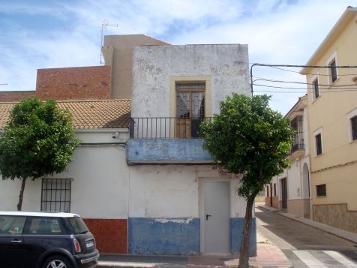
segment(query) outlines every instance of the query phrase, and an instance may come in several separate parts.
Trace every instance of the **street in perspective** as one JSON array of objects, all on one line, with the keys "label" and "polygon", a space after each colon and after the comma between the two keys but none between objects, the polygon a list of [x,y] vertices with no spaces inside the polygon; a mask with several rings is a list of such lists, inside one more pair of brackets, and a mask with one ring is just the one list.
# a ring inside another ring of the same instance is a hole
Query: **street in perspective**
[{"label": "street in perspective", "polygon": [[257,227],[258,235],[264,236],[263,243],[271,243],[278,247],[283,252],[290,262],[293,267],[357,267],[357,250],[356,243],[339,237],[333,234],[324,231],[316,227],[289,218],[280,214],[275,210],[270,210],[258,205],[256,208]]},{"label": "street in perspective", "polygon": [[275,268],[357,268],[357,0],[173,0],[41,1],[13,0],[0,3],[0,268],[188,267]]}]

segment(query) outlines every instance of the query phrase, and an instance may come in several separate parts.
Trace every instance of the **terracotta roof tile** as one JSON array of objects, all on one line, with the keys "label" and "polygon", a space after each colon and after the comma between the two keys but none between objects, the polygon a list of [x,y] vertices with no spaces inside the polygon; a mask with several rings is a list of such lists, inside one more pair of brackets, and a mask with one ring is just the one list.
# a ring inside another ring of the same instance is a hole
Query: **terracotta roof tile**
[{"label": "terracotta roof tile", "polygon": [[[130,118],[130,112],[131,100],[127,99],[113,99],[111,100],[91,100],[69,101],[57,101],[59,107],[70,111],[73,117],[73,124],[76,129],[86,129],[109,128],[126,128],[129,126]],[[16,103],[0,103],[0,129],[4,127],[8,120],[11,110]]]}]

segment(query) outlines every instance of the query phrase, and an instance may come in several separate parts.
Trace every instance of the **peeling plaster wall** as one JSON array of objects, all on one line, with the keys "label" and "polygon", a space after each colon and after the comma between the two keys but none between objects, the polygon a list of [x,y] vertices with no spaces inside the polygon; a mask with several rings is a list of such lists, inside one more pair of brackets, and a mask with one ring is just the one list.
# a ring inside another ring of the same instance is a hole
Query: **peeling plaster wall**
[{"label": "peeling plaster wall", "polygon": [[201,80],[198,78],[203,77],[210,86],[209,96],[206,95],[206,101],[212,103],[210,110],[214,113],[219,113],[219,104],[225,97],[233,92],[249,95],[249,78],[248,49],[247,45],[234,44],[230,45],[194,45],[172,46],[142,46],[134,48],[133,65],[133,90],[132,117],[165,117],[173,116],[171,106],[175,105],[172,93],[172,82],[176,79],[181,80],[184,76],[186,80],[192,77],[192,80]]},{"label": "peeling plaster wall", "polygon": [[[238,196],[239,179],[220,174],[213,166],[205,165],[141,165],[130,167],[128,234],[128,250],[130,254],[157,255],[195,255],[200,253],[200,207],[201,182],[209,180],[223,180],[230,182],[230,251],[235,252],[239,251],[245,212],[246,203],[244,199]],[[252,256],[256,251],[255,225],[253,225],[250,252]]]},{"label": "peeling plaster wall", "polygon": [[193,163],[194,161],[197,163],[212,163],[213,159],[209,152],[203,148],[203,139],[129,139],[127,146],[127,158],[128,164],[133,164],[150,163],[154,164],[163,163]]},{"label": "peeling plaster wall", "polygon": [[229,179],[231,191],[231,217],[244,217],[246,203],[244,199],[238,196],[237,192],[239,185],[239,180],[223,176],[215,169],[211,166],[205,165],[199,165],[195,166],[189,165],[144,165],[140,166],[134,166],[130,167],[130,184],[129,217],[140,217],[161,219],[180,218],[186,219],[195,218],[199,218],[199,196],[200,186],[199,181],[202,179]]}]

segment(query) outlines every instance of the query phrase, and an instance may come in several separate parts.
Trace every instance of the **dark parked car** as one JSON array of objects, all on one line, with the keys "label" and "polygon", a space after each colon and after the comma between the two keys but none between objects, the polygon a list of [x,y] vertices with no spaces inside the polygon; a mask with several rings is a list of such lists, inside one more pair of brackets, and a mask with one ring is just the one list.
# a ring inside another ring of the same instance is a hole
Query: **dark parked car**
[{"label": "dark parked car", "polygon": [[78,215],[67,213],[45,213],[23,212],[0,212],[0,267],[9,268],[65,268],[94,267],[96,266],[99,255],[94,238],[83,221]]}]

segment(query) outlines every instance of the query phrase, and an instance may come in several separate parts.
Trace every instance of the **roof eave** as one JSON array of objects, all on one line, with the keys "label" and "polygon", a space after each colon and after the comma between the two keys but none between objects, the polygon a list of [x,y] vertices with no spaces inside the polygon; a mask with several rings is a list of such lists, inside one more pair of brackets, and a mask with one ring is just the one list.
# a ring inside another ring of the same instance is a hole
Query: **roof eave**
[{"label": "roof eave", "polygon": [[306,107],[306,104],[307,96],[305,93],[305,95],[301,97],[300,96],[298,100],[288,112],[284,117],[286,118],[290,118],[291,115],[298,109]]},{"label": "roof eave", "polygon": [[[328,46],[330,41],[337,35],[340,33],[340,29],[343,25],[343,24],[348,22],[357,12],[357,8],[349,6],[346,9],[339,19],[322,42],[314,53],[310,58],[306,64],[306,66],[313,65],[313,63],[319,55],[319,54],[324,48]],[[305,75],[309,72],[308,71],[309,67],[304,67],[300,72],[300,74]]]}]

